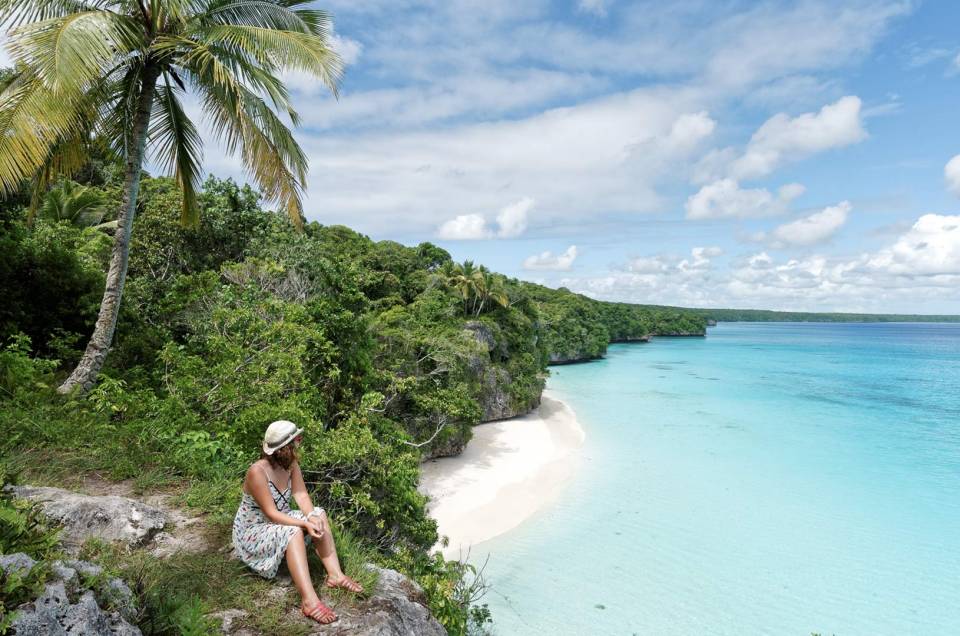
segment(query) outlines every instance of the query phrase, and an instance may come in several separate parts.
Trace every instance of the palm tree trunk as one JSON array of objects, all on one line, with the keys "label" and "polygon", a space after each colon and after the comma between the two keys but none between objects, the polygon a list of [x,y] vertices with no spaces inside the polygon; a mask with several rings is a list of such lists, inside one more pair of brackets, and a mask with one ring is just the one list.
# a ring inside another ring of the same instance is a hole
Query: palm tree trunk
[{"label": "palm tree trunk", "polygon": [[65,394],[74,391],[78,385],[84,394],[93,387],[113,340],[127,271],[131,232],[135,215],[144,153],[156,83],[159,73],[157,69],[148,66],[145,70],[134,116],[129,147],[126,159],[122,205],[118,216],[110,264],[106,279],[105,291],[93,334],[79,363],[58,391]]}]

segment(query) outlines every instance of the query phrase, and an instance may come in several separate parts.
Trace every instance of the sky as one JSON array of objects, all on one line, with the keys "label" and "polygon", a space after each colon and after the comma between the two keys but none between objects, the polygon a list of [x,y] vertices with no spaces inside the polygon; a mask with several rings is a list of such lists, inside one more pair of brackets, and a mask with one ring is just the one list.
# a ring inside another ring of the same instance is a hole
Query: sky
[{"label": "sky", "polygon": [[[960,4],[949,0],[704,1],[546,0],[326,0],[316,4],[334,16],[332,43],[347,64],[338,99],[315,80],[295,74],[285,76],[303,120],[296,134],[311,160],[304,208],[309,220],[350,226],[378,240],[438,243],[457,260],[472,259],[504,274],[609,300],[693,306],[820,311],[960,313],[960,33]],[[243,177],[243,166],[208,139],[204,168],[217,175]]]}]

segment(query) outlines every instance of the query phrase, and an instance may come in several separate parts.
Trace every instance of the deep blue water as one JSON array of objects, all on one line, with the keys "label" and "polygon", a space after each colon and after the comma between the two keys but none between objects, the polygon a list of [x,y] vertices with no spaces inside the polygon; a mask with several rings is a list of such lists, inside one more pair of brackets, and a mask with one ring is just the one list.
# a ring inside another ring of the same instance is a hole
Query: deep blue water
[{"label": "deep blue water", "polygon": [[960,324],[875,324],[721,323],[704,339],[656,339],[650,344],[614,345],[603,361],[553,368],[548,386],[573,407],[587,435],[579,473],[561,498],[513,531],[474,548],[474,561],[493,553],[484,573],[493,590],[486,599],[495,615],[495,634],[721,634],[960,635]]}]

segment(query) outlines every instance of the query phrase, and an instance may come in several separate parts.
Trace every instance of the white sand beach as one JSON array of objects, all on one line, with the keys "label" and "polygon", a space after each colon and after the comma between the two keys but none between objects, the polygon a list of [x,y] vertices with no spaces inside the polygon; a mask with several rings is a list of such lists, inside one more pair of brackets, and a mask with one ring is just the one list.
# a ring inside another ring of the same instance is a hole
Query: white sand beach
[{"label": "white sand beach", "polygon": [[442,551],[447,558],[465,556],[471,547],[514,528],[560,494],[575,471],[580,459],[579,449],[586,437],[571,408],[546,390],[539,408],[526,416],[474,426],[473,437],[461,455],[428,461],[422,466],[420,491],[430,497],[429,512],[438,522],[440,536],[449,536],[449,545]]}]

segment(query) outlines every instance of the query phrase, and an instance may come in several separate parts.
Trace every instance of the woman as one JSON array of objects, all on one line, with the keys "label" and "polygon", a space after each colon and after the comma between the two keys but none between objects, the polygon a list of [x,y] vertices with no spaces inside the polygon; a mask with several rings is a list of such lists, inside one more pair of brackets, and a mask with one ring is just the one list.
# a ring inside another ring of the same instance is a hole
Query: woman
[{"label": "woman", "polygon": [[[337,620],[335,613],[319,599],[311,581],[305,545],[312,543],[327,572],[326,588],[343,588],[356,593],[364,591],[361,586],[342,572],[328,520],[323,508],[314,508],[304,483],[296,451],[302,438],[302,430],[290,421],[281,420],[272,423],[266,430],[261,458],[250,466],[244,479],[242,500],[234,521],[233,543],[243,562],[264,578],[274,578],[281,561],[285,558],[292,578],[302,598],[302,611],[304,615],[322,624],[329,624]],[[298,510],[291,509],[291,496],[296,502]]]}]

